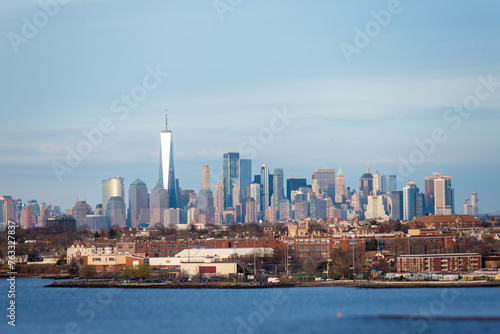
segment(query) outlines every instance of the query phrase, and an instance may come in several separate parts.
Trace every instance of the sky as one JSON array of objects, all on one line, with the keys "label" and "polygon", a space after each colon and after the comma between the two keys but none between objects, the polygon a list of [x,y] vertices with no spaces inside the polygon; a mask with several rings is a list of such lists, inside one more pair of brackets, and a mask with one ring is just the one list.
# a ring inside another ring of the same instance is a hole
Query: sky
[{"label": "sky", "polygon": [[101,202],[101,181],[116,176],[125,177],[125,191],[137,177],[153,189],[158,178],[160,135],[165,126],[165,108],[167,104],[169,128],[173,131],[176,175],[182,189],[201,189],[201,165],[210,164],[213,190],[220,177],[223,152],[241,152],[241,158],[252,158],[254,174],[258,174],[261,164],[284,169],[284,175],[310,179],[314,168],[343,168],[348,187],[359,189],[359,179],[369,165],[372,172],[397,174],[399,190],[411,179],[424,191],[424,177],[439,172],[452,176],[457,213],[463,213],[463,199],[478,191],[481,213],[499,210],[500,122],[500,3],[496,1],[399,1],[193,0],[158,0],[144,1],[114,0],[3,0],[0,6],[0,194],[71,208],[77,200],[86,200],[92,207]]}]

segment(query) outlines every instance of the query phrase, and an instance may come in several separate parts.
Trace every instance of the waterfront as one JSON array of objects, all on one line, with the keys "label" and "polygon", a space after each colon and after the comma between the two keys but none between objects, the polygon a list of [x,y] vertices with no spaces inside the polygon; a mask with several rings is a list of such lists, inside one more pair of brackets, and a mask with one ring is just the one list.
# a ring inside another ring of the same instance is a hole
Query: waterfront
[{"label": "waterfront", "polygon": [[[128,333],[145,332],[186,333],[332,333],[337,332],[350,333],[360,331],[374,333],[469,333],[473,331],[484,333],[497,333],[500,329],[500,321],[460,321],[454,320],[440,321],[427,319],[438,316],[498,316],[499,288],[366,289],[339,287],[261,289],[205,289],[126,289],[44,288],[48,281],[41,279],[19,279],[17,281],[17,317],[16,328],[10,328],[4,320],[0,326],[3,332],[56,334],[63,333]],[[410,319],[396,319],[384,317],[393,314],[412,317]],[[3,279],[0,285],[2,291],[7,291],[7,281]],[[4,306],[6,298],[2,297]]]}]

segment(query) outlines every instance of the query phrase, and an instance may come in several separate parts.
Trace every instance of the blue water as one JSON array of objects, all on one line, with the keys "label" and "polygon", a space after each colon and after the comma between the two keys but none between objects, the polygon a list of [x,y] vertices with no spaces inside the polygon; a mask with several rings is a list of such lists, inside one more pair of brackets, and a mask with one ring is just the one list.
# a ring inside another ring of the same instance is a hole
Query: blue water
[{"label": "blue water", "polygon": [[500,288],[487,288],[367,289],[322,287],[310,288],[228,290],[172,289],[113,289],[43,288],[51,281],[39,279],[18,279],[16,283],[16,328],[7,325],[8,287],[6,280],[1,278],[0,287],[3,314],[1,318],[0,333],[31,333],[50,334],[73,333],[237,333],[245,334],[260,333],[427,333],[500,333],[500,322],[412,320],[387,320],[378,318],[379,315],[395,314],[428,316],[451,315],[455,316],[486,315],[500,316]]}]

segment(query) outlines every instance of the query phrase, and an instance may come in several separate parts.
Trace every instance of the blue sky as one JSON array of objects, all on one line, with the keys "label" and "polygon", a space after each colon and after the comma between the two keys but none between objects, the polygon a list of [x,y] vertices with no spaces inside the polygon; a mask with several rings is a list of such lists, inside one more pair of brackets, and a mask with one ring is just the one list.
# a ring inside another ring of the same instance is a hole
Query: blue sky
[{"label": "blue sky", "polygon": [[[284,168],[285,176],[306,177],[310,180],[314,168],[342,166],[349,186],[356,188],[368,162],[371,169],[398,174],[400,189],[411,178],[423,189],[423,177],[437,171],[453,176],[457,211],[462,213],[463,199],[474,191],[479,192],[481,212],[500,210],[498,199],[500,156],[499,112],[500,100],[500,4],[496,1],[402,1],[385,25],[377,23],[372,12],[388,11],[392,1],[277,1],[251,0],[192,1],[60,0],[48,16],[37,1],[4,0],[0,6],[0,96],[2,101],[0,143],[0,193],[28,200],[35,199],[70,208],[76,200],[85,198],[93,207],[101,201],[101,180],[116,176],[124,176],[127,187],[138,177],[152,189],[158,177],[159,133],[164,128],[164,106],[168,103],[170,128],[174,131],[176,173],[183,189],[200,189],[202,164],[210,164],[214,182],[221,168],[222,153],[248,146],[248,136],[256,137],[270,126],[276,110],[294,115],[282,130],[275,132],[253,159],[254,174],[258,172],[261,163]],[[101,120],[110,120],[113,129],[59,179],[54,171],[54,164],[65,164],[68,148],[75,150],[86,139],[84,132],[98,129]],[[121,119],[113,103],[143,86],[144,77],[156,69],[168,73]],[[346,59],[340,45],[356,46],[357,28],[370,34],[369,41]],[[415,143],[431,140],[434,129],[441,129],[443,139],[427,154]],[[483,97],[463,115],[450,109],[456,104],[473,101],[478,88]],[[401,159],[418,161],[410,173],[401,173]],[[219,15],[213,3],[224,3],[232,9]],[[486,88],[480,77],[498,84]],[[34,24],[36,34],[25,26]]]}]

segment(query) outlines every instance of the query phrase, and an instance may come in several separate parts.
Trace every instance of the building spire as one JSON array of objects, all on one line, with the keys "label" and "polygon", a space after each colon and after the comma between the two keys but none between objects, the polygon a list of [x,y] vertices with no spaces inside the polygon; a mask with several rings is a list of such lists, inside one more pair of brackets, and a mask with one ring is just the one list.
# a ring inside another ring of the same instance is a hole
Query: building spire
[{"label": "building spire", "polygon": [[167,106],[166,104],[165,109],[166,125],[166,126],[165,130],[168,131],[168,115]]}]

